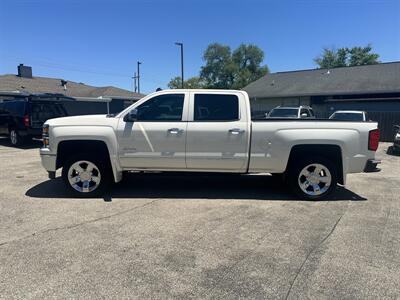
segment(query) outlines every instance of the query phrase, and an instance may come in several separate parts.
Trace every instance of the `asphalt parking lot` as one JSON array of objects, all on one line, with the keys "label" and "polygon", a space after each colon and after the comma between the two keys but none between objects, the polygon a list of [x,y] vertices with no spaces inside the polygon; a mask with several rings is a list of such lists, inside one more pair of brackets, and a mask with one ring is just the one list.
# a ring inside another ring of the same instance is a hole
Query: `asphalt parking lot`
[{"label": "asphalt parking lot", "polygon": [[200,176],[149,174],[132,174],[113,187],[109,195],[103,199],[74,199],[68,197],[60,179],[49,181],[40,161],[38,150],[34,145],[19,149],[10,147],[5,139],[0,142],[0,298],[9,299],[78,298],[136,298],[140,299],[161,298],[290,298],[340,298],[353,299],[400,298],[400,157],[385,154],[388,144],[380,144],[378,156],[383,160],[381,172],[349,175],[347,188],[339,188],[333,200],[317,202],[298,201],[280,184],[270,176]]}]

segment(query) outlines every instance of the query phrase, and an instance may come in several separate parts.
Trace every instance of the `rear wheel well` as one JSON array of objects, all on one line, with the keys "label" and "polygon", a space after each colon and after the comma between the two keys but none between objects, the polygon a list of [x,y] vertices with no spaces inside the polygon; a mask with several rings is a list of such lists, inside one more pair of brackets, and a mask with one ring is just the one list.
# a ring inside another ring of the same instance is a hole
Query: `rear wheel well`
[{"label": "rear wheel well", "polygon": [[93,156],[98,156],[104,157],[106,163],[108,163],[111,167],[109,152],[107,146],[104,141],[92,140],[69,140],[67,141],[61,141],[57,148],[57,160],[56,165],[57,169],[62,167],[69,157],[78,153],[84,153],[93,154]]},{"label": "rear wheel well", "polygon": [[323,157],[329,160],[333,163],[336,168],[338,179],[338,183],[344,184],[343,171],[343,165],[341,148],[339,146],[335,145],[315,144],[310,145],[297,145],[292,147],[289,158],[288,164],[286,170],[288,170],[296,161],[302,157],[316,156]]},{"label": "rear wheel well", "polygon": [[8,133],[10,133],[12,129],[17,129],[17,127],[15,123],[12,123],[8,124]]}]

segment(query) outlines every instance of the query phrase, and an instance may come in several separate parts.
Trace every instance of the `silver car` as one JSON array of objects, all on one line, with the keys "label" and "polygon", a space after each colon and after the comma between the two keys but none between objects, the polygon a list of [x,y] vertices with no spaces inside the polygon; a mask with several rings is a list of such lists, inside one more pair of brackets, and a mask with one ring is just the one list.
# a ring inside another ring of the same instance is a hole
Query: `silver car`
[{"label": "silver car", "polygon": [[342,110],[344,111],[336,111],[328,118],[333,120],[348,121],[360,121],[364,122],[368,121],[368,117],[367,112],[363,111],[353,111],[347,110],[349,111]]},{"label": "silver car", "polygon": [[314,112],[313,112],[312,108],[307,106],[291,107],[284,107],[278,106],[270,111],[267,115],[266,113],[266,118],[282,118],[307,119],[311,119],[315,118]]}]

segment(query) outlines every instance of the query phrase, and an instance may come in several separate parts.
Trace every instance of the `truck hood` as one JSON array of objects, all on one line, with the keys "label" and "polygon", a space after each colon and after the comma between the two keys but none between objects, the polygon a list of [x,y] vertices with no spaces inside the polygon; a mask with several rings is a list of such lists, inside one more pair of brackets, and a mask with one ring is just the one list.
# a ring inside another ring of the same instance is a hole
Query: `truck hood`
[{"label": "truck hood", "polygon": [[108,126],[114,123],[116,119],[117,118],[111,117],[107,117],[107,115],[82,115],[80,116],[76,116],[56,118],[48,120],[44,123],[53,126]]}]

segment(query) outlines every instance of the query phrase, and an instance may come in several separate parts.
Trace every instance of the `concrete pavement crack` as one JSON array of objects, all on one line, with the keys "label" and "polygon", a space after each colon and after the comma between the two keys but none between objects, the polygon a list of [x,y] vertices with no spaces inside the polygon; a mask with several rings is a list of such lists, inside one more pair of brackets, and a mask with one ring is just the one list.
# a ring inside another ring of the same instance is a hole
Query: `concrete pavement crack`
[{"label": "concrete pavement crack", "polygon": [[295,276],[288,290],[286,295],[285,300],[287,300],[290,295],[292,289],[298,277],[303,270],[304,267],[306,263],[312,254],[329,238],[335,230],[338,224],[342,218],[345,214],[347,210],[347,208],[344,213],[338,218],[331,230],[320,242],[309,251],[303,262],[300,267],[297,271]]},{"label": "concrete pavement crack", "polygon": [[32,234],[16,239],[0,243],[0,247],[11,243],[20,241],[34,236],[43,234],[54,231],[76,228],[80,226],[111,218],[113,217],[122,215],[130,212],[150,205],[160,200],[156,199],[145,204],[138,206],[109,215],[89,220],[75,224],[60,227],[52,228],[32,233]]}]

